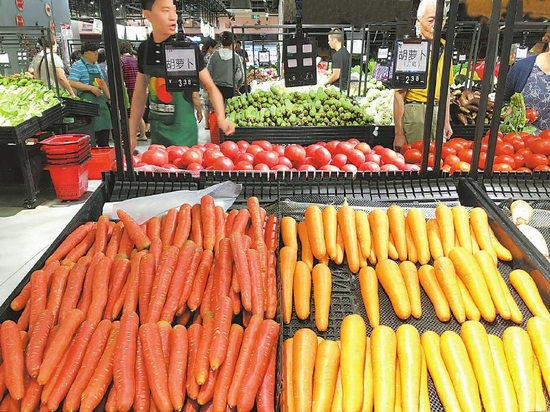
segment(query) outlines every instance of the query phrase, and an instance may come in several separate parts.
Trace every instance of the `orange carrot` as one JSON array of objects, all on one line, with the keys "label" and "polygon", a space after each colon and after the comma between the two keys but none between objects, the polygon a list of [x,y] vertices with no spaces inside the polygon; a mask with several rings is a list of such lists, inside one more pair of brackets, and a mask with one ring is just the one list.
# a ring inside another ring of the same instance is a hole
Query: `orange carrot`
[{"label": "orange carrot", "polygon": [[218,305],[216,308],[214,322],[214,332],[208,355],[209,361],[210,369],[216,370],[224,363],[229,342],[229,336],[231,327],[232,315],[231,299],[227,296],[223,296],[218,301]]},{"label": "orange carrot", "polygon": [[96,233],[94,245],[94,252],[100,252],[105,253],[107,246],[107,233],[108,229],[109,219],[106,215],[101,215],[98,219],[96,226]]},{"label": "orange carrot", "polygon": [[440,236],[440,230],[436,219],[429,219],[426,224],[427,228],[429,246],[431,255],[434,260],[440,256],[444,256],[444,251],[442,243],[442,240]]},{"label": "orange carrot", "polygon": [[285,246],[280,249],[279,254],[280,269],[282,289],[283,313],[283,321],[288,324],[290,321],[292,313],[293,292],[293,281],[297,259],[296,260],[297,249],[291,246]]},{"label": "orange carrot", "polygon": [[52,254],[47,258],[46,263],[47,264],[54,261],[60,261],[83,240],[95,225],[93,222],[88,222],[79,226],[65,238]]},{"label": "orange carrot", "polygon": [[306,263],[299,261],[296,264],[293,280],[293,289],[294,295],[293,297],[296,315],[299,319],[303,320],[308,318],[310,314],[310,309],[311,303],[310,303],[312,283],[312,277],[311,272]]},{"label": "orange carrot", "polygon": [[405,284],[411,305],[411,315],[417,319],[421,317],[422,313],[420,288],[417,269],[416,265],[409,261],[405,260],[399,264],[399,268]]},{"label": "orange carrot", "polygon": [[174,235],[172,244],[177,247],[181,247],[188,240],[191,228],[191,204],[185,203],[180,206],[177,216],[177,223]]},{"label": "orange carrot", "polygon": [[29,342],[29,344],[26,350],[25,363],[27,372],[31,378],[37,378],[42,360],[48,336],[54,324],[54,314],[52,310],[46,309],[40,313],[37,319],[37,323]]},{"label": "orange carrot", "polygon": [[275,410],[275,406],[274,402],[276,374],[277,352],[278,354],[277,345],[276,343],[272,348],[267,369],[265,375],[263,376],[261,384],[256,397],[256,407],[259,412],[269,412]]},{"label": "orange carrot", "polygon": [[248,265],[246,258],[246,248],[244,245],[245,239],[243,235],[236,233],[232,234],[230,239],[231,243],[231,248],[236,271],[240,287],[242,304],[246,310],[250,311],[252,306],[251,299],[251,280]]},{"label": "orange carrot", "polygon": [[120,209],[117,210],[117,215],[122,222],[124,223],[125,231],[127,231],[130,238],[135,245],[140,250],[148,249],[150,245],[151,241],[134,219],[124,211]]},{"label": "orange carrot", "polygon": [[405,227],[405,214],[403,209],[400,205],[393,204],[387,209],[387,213],[389,224],[390,233],[393,237],[399,260],[404,262],[407,258],[407,249]]},{"label": "orange carrot", "polygon": [[[153,255],[149,254],[145,254],[141,258],[134,256],[136,264],[139,262],[138,275],[138,303],[140,318],[142,322],[145,322],[148,316],[148,313],[152,288],[154,282],[155,272],[155,259]],[[129,308],[129,304],[126,306]]]},{"label": "orange carrot", "polygon": [[281,392],[281,410],[291,412],[295,411],[294,405],[293,386],[293,366],[292,362],[293,346],[293,338],[288,338],[283,342],[282,353],[282,376],[283,378]]},{"label": "orange carrot", "polygon": [[5,383],[11,397],[15,400],[19,400],[23,398],[25,390],[24,377],[25,362],[24,361],[23,344],[20,337],[20,332],[16,323],[11,320],[7,320],[2,323],[0,337],[0,346],[3,357],[3,363]]},{"label": "orange carrot", "polygon": [[480,247],[480,249],[485,250],[490,253],[494,259],[496,264],[497,255],[493,247],[489,231],[489,227],[488,217],[486,212],[483,208],[479,207],[474,207],[470,212],[470,221],[476,240]]},{"label": "orange carrot", "polygon": [[203,247],[206,249],[213,250],[215,243],[215,206],[213,197],[209,195],[206,195],[201,198],[200,203],[201,222],[202,226],[203,238]]},{"label": "orange carrot", "polygon": [[511,284],[525,303],[527,307],[533,315],[542,317],[546,319],[550,320],[550,313],[543,301],[537,286],[530,274],[521,269],[515,269],[510,274],[510,282]]},{"label": "orange carrot", "polygon": [[259,252],[254,249],[248,249],[246,252],[246,256],[248,263],[251,285],[251,312],[254,314],[264,314],[264,292],[261,275],[260,260]]},{"label": "orange carrot", "polygon": [[377,261],[381,261],[388,258],[389,232],[390,229],[388,215],[383,209],[374,209],[368,214],[370,227],[372,234],[372,245]]},{"label": "orange carrot", "polygon": [[374,388],[374,406],[375,410],[386,411],[394,411],[395,397],[395,380],[396,372],[397,344],[395,332],[389,326],[381,325],[376,327],[372,330],[370,340],[372,347],[372,364]]},{"label": "orange carrot", "polygon": [[431,257],[430,253],[427,229],[426,219],[422,210],[418,208],[411,208],[407,214],[407,222],[408,222],[417,252],[419,264],[425,264],[429,262]]},{"label": "orange carrot", "polygon": [[92,299],[87,313],[85,318],[97,323],[103,318],[104,312],[108,297],[108,288],[113,261],[105,255],[98,264],[95,272],[94,273],[92,291]]},{"label": "orange carrot", "polygon": [[278,246],[278,220],[277,215],[273,214],[266,217],[264,238],[268,251],[275,251]]},{"label": "orange carrot", "polygon": [[170,360],[168,370],[168,378],[169,392],[172,405],[174,409],[179,410],[183,407],[185,398],[185,380],[187,364],[188,348],[188,338],[187,329],[182,325],[175,325],[170,332]]},{"label": "orange carrot", "polygon": [[447,256],[441,256],[435,259],[434,264],[435,277],[436,277],[438,283],[446,298],[450,308],[458,323],[464,323],[466,320],[466,315],[464,301],[459,287],[456,273],[452,262]]},{"label": "orange carrot", "polygon": [[188,299],[187,300],[187,304],[191,311],[195,311],[200,306],[203,299],[206,286],[212,266],[213,258],[213,251],[206,249],[201,252],[200,262],[197,271],[197,272],[194,278],[192,288]]},{"label": "orange carrot", "polygon": [[216,381],[213,400],[213,410],[224,412],[226,409],[228,392],[234,372],[237,361],[237,359],[243,336],[243,329],[240,325],[232,324],[230,330],[227,351],[225,360],[220,367],[218,377]]},{"label": "orange carrot", "polygon": [[[332,286],[332,275],[329,268],[326,264],[318,263],[313,269],[311,277],[313,281],[313,293],[315,309],[315,323],[318,330],[322,332],[327,330],[329,322],[329,318]],[[310,298],[305,296],[307,290],[303,294],[301,300],[307,302],[307,311],[309,317],[309,304]],[[302,319],[298,314],[298,306],[296,311],[299,318]],[[308,289],[306,284],[304,289]],[[299,301],[296,298],[296,303]],[[305,310],[306,305],[304,305]]]},{"label": "orange carrot", "polygon": [[418,255],[417,251],[410,227],[410,225],[407,220],[405,227],[406,238],[407,246],[407,257],[409,261],[416,264],[418,261]]},{"label": "orange carrot", "polygon": [[340,331],[341,349],[340,365],[343,395],[343,406],[351,411],[360,411],[363,400],[364,382],[363,383],[364,373],[364,368],[366,349],[366,326],[364,320],[357,314],[346,315],[342,322]]},{"label": "orange carrot", "polygon": [[65,293],[64,294],[60,305],[58,319],[62,320],[66,313],[68,311],[77,307],[78,302],[81,292],[84,280],[86,276],[92,276],[88,271],[90,267],[92,259],[89,257],[83,257],[72,267],[67,281]]},{"label": "orange carrot", "polygon": [[450,251],[455,245],[455,231],[453,219],[453,213],[451,208],[445,204],[440,202],[435,209],[435,213],[444,255],[447,256]]},{"label": "orange carrot", "polygon": [[402,324],[396,329],[397,349],[397,357],[399,362],[401,393],[401,399],[402,409],[404,412],[418,409],[420,401],[420,387],[422,360],[422,348],[419,334],[416,328],[409,324]]},{"label": "orange carrot", "polygon": [[264,240],[264,234],[263,230],[264,216],[262,216],[265,211],[260,206],[258,198],[254,196],[247,198],[247,205],[251,218],[251,227],[253,231],[253,240],[255,245],[255,249],[257,250],[259,259],[260,269],[263,278],[267,272],[267,247]]},{"label": "orange carrot", "polygon": [[[149,411],[150,407],[150,393],[149,384],[147,378],[147,373],[145,369],[142,346],[141,341],[138,334],[137,344],[135,376],[136,385],[135,390],[135,396],[133,406],[134,411]],[[185,390],[185,385],[182,389]]]},{"label": "orange carrot", "polygon": [[226,213],[222,206],[217,205],[215,208],[215,243],[214,250],[217,251],[218,249],[220,240],[225,237],[225,225]]},{"label": "orange carrot", "polygon": [[387,259],[378,262],[376,266],[376,273],[380,283],[390,299],[395,312],[398,317],[403,320],[408,319],[411,315],[411,306],[406,287],[398,265],[395,261]]},{"label": "orange carrot", "polygon": [[362,299],[364,304],[368,320],[371,328],[373,328],[379,325],[380,317],[380,313],[378,289],[378,280],[375,269],[370,266],[366,266],[360,269],[359,275],[358,275]]},{"label": "orange carrot", "polygon": [[139,321],[138,315],[134,312],[127,312],[122,315],[120,322],[120,328],[118,342],[114,355],[113,368],[113,374],[114,386],[116,389],[116,406],[119,411],[129,411],[134,401],[135,393],[135,367]]},{"label": "orange carrot", "polygon": [[32,412],[36,410],[40,403],[40,398],[43,387],[34,379],[29,379],[26,381],[25,392],[23,398],[21,399],[20,410],[22,412]]},{"label": "orange carrot", "polygon": [[507,320],[511,318],[511,311],[503,291],[499,278],[503,277],[498,270],[490,253],[485,250],[481,250],[476,252],[474,256],[480,267],[497,313],[501,315],[502,318]]},{"label": "orange carrot", "polygon": [[115,318],[113,314],[113,310],[116,300],[120,296],[129,275],[131,267],[131,261],[123,257],[114,261],[110,280],[109,293],[104,313],[104,318],[107,318],[111,320]]},{"label": "orange carrot", "polygon": [[466,319],[473,320],[481,320],[481,314],[478,308],[472,298],[469,292],[461,278],[457,276],[457,281],[463,302],[465,311]]},{"label": "orange carrot", "polygon": [[123,225],[122,233],[119,246],[118,254],[122,255],[128,258],[130,258],[135,245],[134,244],[132,239],[130,238],[129,231],[124,228],[124,226]]},{"label": "orange carrot", "polygon": [[335,207],[331,205],[328,205],[323,208],[322,213],[323,226],[324,238],[326,247],[326,251],[329,258],[336,261],[337,255],[336,243],[337,231],[337,211]]},{"label": "orange carrot", "polygon": [[146,223],[146,232],[147,236],[151,239],[156,238],[160,238],[161,236],[161,221],[159,217],[158,216],[154,216],[150,218],[149,218],[147,222]]},{"label": "orange carrot", "polygon": [[372,241],[371,236],[371,232],[368,215],[366,211],[360,210],[355,210],[355,218],[356,228],[360,251],[361,249],[362,256],[367,257],[370,253]]},{"label": "orange carrot", "polygon": [[297,229],[297,224],[295,219],[289,216],[284,216],[281,220],[281,237],[284,246],[289,246],[293,247],[297,250],[298,246]]},{"label": "orange carrot", "polygon": [[196,399],[199,392],[199,386],[195,378],[194,373],[198,349],[202,334],[203,326],[199,323],[193,323],[188,330],[188,360],[187,365],[186,386],[186,390],[189,398]]},{"label": "orange carrot", "polygon": [[450,307],[445,294],[441,286],[438,282],[433,266],[427,264],[421,266],[418,271],[418,275],[420,283],[433,305],[437,318],[442,322],[446,322],[450,320],[451,316]]},{"label": "orange carrot", "polygon": [[276,255],[274,251],[268,251],[268,273],[266,289],[266,309],[265,318],[271,319],[275,317],[277,311],[278,303],[278,294],[276,272]]},{"label": "orange carrot", "polygon": [[324,258],[327,254],[323,223],[323,217],[321,209],[315,205],[309,205],[305,211],[305,220],[308,238],[313,256],[319,260]]},{"label": "orange carrot", "polygon": [[173,245],[173,241],[175,237],[175,233],[177,222],[178,210],[174,208],[170,208],[165,215],[165,222],[161,232],[160,237],[162,244],[166,246]]},{"label": "orange carrot", "polygon": [[499,241],[491,227],[490,225],[489,228],[489,233],[492,245],[495,252],[498,258],[499,259],[505,261],[510,261],[514,258],[513,257],[510,251]]},{"label": "orange carrot", "polygon": [[472,241],[470,233],[470,222],[468,212],[465,206],[457,205],[452,208],[453,221],[454,227],[460,246],[471,252],[472,252]]},{"label": "orange carrot", "polygon": [[337,229],[337,245],[336,243],[337,256],[335,260],[334,261],[337,265],[341,265],[343,261],[344,257],[344,253],[345,247],[344,240],[342,236],[341,230],[338,226]]},{"label": "orange carrot", "polygon": [[46,308],[47,300],[47,284],[46,273],[42,270],[37,270],[32,273],[30,282],[31,286],[30,307],[29,328],[29,332],[31,335],[37,319],[40,313]]},{"label": "orange carrot", "polygon": [[527,321],[526,329],[530,339],[536,359],[540,368],[547,391],[550,389],[550,353],[548,349],[550,346],[550,336],[548,332],[550,329],[550,321],[544,317],[538,316],[534,316]]},{"label": "orange carrot", "polygon": [[69,264],[77,261],[88,252],[92,245],[95,239],[97,228],[95,225],[91,229],[78,245],[76,245],[73,249],[69,251],[65,257],[61,262]]},{"label": "orange carrot", "polygon": [[496,385],[500,387],[500,392],[502,396],[503,410],[514,412],[518,412],[518,403],[515,391],[506,360],[503,343],[501,339],[496,335],[488,334],[488,340],[491,353],[495,368],[495,375],[493,381]]},{"label": "orange carrot", "polygon": [[311,270],[313,267],[313,256],[310,245],[307,230],[307,226],[305,221],[300,221],[297,226],[298,236],[300,241],[301,249],[301,260],[306,263]]},{"label": "orange carrot", "polygon": [[156,322],[160,319],[160,315],[164,306],[171,280],[176,266],[179,250],[176,246],[170,246],[164,253],[152,288],[149,308],[148,313],[148,322]]},{"label": "orange carrot", "polygon": [[316,334],[310,329],[303,328],[296,331],[293,338],[292,353],[292,388],[294,400],[294,410],[299,411],[307,411],[311,410],[313,397],[313,383],[314,369],[318,344]]}]

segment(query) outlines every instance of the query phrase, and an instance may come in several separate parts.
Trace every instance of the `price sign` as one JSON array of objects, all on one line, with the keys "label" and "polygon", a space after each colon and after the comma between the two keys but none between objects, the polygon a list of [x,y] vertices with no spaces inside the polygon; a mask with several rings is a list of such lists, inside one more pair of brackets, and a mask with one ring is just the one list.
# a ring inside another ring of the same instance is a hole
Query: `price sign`
[{"label": "price sign", "polygon": [[389,54],[389,49],[386,47],[380,47],[378,50],[377,57],[378,61],[384,61],[388,60]]},{"label": "price sign", "polygon": [[8,53],[4,52],[0,52],[0,68],[10,68],[11,66],[9,57]]},{"label": "price sign", "polygon": [[392,87],[397,88],[426,88],[430,42],[426,40],[397,40],[395,44],[394,63],[392,82]]},{"label": "price sign", "polygon": [[528,48],[526,47],[519,47],[516,49],[515,60],[517,61],[526,58],[528,55]]},{"label": "price sign", "polygon": [[301,35],[296,35],[296,37],[283,40],[283,58],[285,70],[285,87],[291,87],[309,85],[315,85],[317,82],[317,69],[315,63],[317,55],[316,49],[317,45],[315,40]]},{"label": "price sign", "polygon": [[263,50],[258,52],[258,60],[259,64],[264,66],[270,64],[270,52],[266,50]]},{"label": "price sign", "polygon": [[199,60],[198,49],[193,43],[183,42],[172,42],[164,44],[164,54],[166,77],[166,85],[167,91],[174,92],[187,90],[198,91],[199,87],[198,58]]},{"label": "price sign", "polygon": [[459,55],[458,59],[459,63],[465,63],[467,60],[467,56],[464,54],[459,54]]}]

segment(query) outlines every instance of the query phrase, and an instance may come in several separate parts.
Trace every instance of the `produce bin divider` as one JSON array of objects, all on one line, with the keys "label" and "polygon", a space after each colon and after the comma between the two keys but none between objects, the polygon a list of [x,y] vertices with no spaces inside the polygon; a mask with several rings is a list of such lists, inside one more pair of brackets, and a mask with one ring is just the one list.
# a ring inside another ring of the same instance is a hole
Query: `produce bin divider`
[{"label": "produce bin divider", "polygon": [[545,171],[534,171],[531,173],[495,172],[491,178],[479,177],[478,180],[479,184],[483,187],[488,197],[494,200],[501,200],[511,198],[517,198],[537,200],[540,199],[550,199],[550,173]]}]

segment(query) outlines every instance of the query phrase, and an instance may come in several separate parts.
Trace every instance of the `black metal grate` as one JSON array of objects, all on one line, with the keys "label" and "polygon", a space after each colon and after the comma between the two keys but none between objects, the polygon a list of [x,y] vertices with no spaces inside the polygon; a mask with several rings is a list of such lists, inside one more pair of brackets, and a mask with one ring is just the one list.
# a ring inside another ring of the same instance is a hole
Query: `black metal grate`
[{"label": "black metal grate", "polygon": [[494,200],[501,201],[510,198],[518,198],[534,200],[543,199],[550,199],[550,172],[536,171],[532,173],[495,173],[492,178],[480,178],[480,183],[489,197]]}]

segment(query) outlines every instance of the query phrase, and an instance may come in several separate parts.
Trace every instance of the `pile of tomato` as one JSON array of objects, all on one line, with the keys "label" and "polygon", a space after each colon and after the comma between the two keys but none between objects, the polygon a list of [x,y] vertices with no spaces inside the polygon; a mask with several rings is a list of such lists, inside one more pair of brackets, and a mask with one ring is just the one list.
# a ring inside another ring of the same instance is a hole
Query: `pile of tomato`
[{"label": "pile of tomato", "polygon": [[[550,171],[550,129],[543,131],[536,136],[525,132],[502,134],[499,130],[496,144],[492,170],[498,172],[516,171],[517,172]],[[458,172],[465,172],[470,171],[473,154],[473,141],[458,137],[449,140],[443,144],[442,148],[440,169],[451,173]],[[423,142],[419,141],[409,145],[403,145],[402,152],[406,163],[418,164],[422,163]],[[488,132],[482,139],[481,150],[479,158],[479,169],[483,170],[486,166],[489,135]],[[434,152],[435,144],[431,141],[428,162],[429,167],[434,167]]]}]

